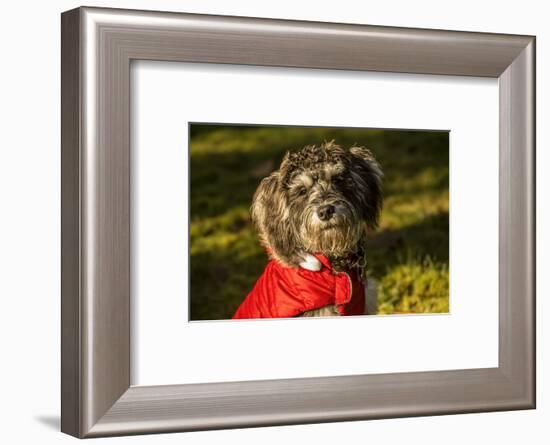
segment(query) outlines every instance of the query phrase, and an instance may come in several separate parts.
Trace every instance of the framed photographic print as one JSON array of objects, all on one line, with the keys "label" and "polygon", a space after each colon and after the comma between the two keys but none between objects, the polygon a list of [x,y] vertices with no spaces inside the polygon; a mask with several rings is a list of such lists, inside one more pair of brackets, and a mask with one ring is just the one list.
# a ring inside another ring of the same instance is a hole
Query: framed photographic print
[{"label": "framed photographic print", "polygon": [[534,268],[535,37],[109,9],[83,7],[62,14],[62,431],[78,437],[90,437],[535,408],[535,285]]}]

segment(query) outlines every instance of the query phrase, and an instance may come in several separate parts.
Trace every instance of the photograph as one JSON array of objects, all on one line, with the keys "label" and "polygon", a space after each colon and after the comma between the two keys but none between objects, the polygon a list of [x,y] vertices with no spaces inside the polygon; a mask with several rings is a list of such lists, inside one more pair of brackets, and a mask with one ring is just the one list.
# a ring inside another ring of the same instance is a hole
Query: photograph
[{"label": "photograph", "polygon": [[449,313],[449,131],[204,123],[189,123],[190,198],[189,203],[190,235],[190,321],[410,314]]}]

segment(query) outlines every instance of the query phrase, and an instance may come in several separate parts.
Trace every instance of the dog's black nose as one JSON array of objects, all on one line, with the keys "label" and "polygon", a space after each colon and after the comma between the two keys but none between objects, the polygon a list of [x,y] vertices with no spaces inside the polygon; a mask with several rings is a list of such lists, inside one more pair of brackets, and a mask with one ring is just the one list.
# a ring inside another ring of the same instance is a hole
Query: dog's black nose
[{"label": "dog's black nose", "polygon": [[322,221],[326,221],[330,220],[335,212],[335,207],[332,205],[323,205],[318,208],[317,212],[318,216]]}]

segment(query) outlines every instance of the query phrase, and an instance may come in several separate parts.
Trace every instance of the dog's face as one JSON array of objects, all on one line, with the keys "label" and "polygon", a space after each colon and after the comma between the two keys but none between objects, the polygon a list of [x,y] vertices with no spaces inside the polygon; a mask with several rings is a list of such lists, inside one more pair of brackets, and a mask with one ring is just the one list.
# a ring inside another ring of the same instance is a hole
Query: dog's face
[{"label": "dog's face", "polygon": [[330,257],[343,256],[356,250],[358,243],[363,239],[367,229],[376,227],[382,203],[381,181],[382,175],[380,167],[370,152],[362,147],[343,148],[333,143],[327,143],[320,146],[308,146],[296,152],[287,153],[279,169],[263,180],[255,194],[252,207],[252,215],[263,245],[270,250],[272,256],[287,265],[296,265],[305,253],[322,253]]}]

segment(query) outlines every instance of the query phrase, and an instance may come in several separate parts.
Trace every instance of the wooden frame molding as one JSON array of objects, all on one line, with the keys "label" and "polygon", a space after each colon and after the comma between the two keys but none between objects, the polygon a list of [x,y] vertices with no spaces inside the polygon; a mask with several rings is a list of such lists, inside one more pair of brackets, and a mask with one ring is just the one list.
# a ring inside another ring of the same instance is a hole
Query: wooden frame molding
[{"label": "wooden frame molding", "polygon": [[[92,8],[85,7],[62,13],[62,432],[81,437],[304,423],[535,408],[535,37],[323,23]],[[414,73],[494,77],[499,79],[500,109],[499,364],[496,368],[206,384],[130,387],[130,64],[135,59]]]}]

